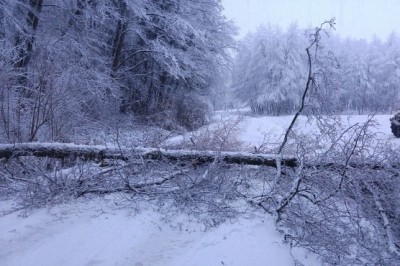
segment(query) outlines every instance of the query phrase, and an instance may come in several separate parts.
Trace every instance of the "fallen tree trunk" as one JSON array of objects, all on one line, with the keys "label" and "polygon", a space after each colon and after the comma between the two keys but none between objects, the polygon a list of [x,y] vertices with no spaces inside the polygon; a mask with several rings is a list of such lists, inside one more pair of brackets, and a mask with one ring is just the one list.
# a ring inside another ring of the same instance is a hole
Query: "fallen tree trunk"
[{"label": "fallen tree trunk", "polygon": [[[283,156],[278,158],[275,154],[256,154],[245,152],[226,152],[208,151],[186,150],[172,150],[152,148],[121,148],[102,146],[81,145],[65,143],[18,143],[16,144],[0,144],[0,159],[8,159],[26,156],[45,157],[61,159],[70,158],[80,158],[87,160],[100,161],[106,159],[127,161],[131,159],[162,160],[188,162],[194,165],[198,165],[206,163],[211,163],[215,161],[231,164],[236,164],[277,167],[277,164],[293,168],[299,166],[299,161],[294,157]],[[335,162],[320,162],[316,161],[303,165],[303,167],[340,169],[344,168],[366,168],[374,170],[381,170],[389,168],[399,169],[400,165],[386,165],[382,162],[378,163],[350,162],[346,165]]]},{"label": "fallen tree trunk", "polygon": [[[49,157],[62,159],[72,157],[79,157],[88,160],[99,160],[110,159],[127,161],[131,158],[140,158],[154,160],[186,161],[195,164],[209,163],[216,160],[231,164],[241,164],[277,167],[277,162],[275,154],[255,154],[243,152],[225,152],[205,151],[183,150],[172,150],[149,148],[134,148],[130,149],[126,148],[121,149],[117,148],[102,146],[96,146],[56,143],[19,143],[17,144],[0,144],[0,158],[9,159],[24,156]],[[297,166],[297,158],[285,157],[279,160],[281,164],[289,167],[293,167]]]}]

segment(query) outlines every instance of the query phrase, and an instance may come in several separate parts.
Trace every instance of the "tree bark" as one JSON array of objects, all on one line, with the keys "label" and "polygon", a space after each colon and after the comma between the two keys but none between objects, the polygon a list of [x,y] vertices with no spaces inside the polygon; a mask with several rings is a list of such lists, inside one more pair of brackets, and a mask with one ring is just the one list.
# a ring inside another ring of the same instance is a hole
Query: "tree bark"
[{"label": "tree bark", "polygon": [[[151,148],[126,149],[110,148],[103,146],[97,146],[81,145],[58,143],[20,143],[18,144],[0,144],[0,158],[8,159],[25,156],[29,156],[59,158],[80,157],[89,160],[96,160],[111,159],[127,161],[132,158],[140,158],[152,160],[157,160],[180,161],[192,163],[194,165],[198,165],[206,163],[211,163],[216,160],[230,164],[242,164],[277,167],[275,155],[263,154],[256,154],[241,152],[225,152],[205,151],[183,150],[171,150]],[[289,167],[293,167],[297,166],[297,159],[289,157],[285,157],[281,159],[281,164]]]},{"label": "tree bark", "polygon": [[26,18],[27,28],[28,28],[24,34],[29,35],[25,39],[25,41],[22,41],[23,37],[18,36],[16,42],[16,47],[20,47],[18,53],[18,61],[14,64],[18,68],[25,68],[28,64],[30,60],[34,42],[35,40],[35,34],[39,24],[39,15],[41,11],[43,4],[43,0],[30,0],[29,3],[30,11],[29,9],[27,20]]},{"label": "tree bark", "polygon": [[[275,154],[256,154],[245,152],[228,152],[208,151],[186,150],[173,150],[153,148],[112,148],[104,146],[99,146],[81,145],[65,143],[18,143],[14,144],[0,144],[0,159],[8,159],[26,156],[47,157],[60,159],[74,157],[80,157],[87,160],[97,160],[110,159],[127,161],[131,159],[139,158],[151,160],[163,160],[188,162],[197,165],[214,162],[215,160],[230,164],[237,164],[261,166],[268,166],[277,168],[278,165],[294,168],[299,166],[300,162],[293,156],[282,156],[278,161]],[[330,168],[328,169],[359,168],[365,168],[373,170],[382,170],[391,168],[400,169],[400,164],[390,165],[369,163],[351,162],[347,162],[347,165],[330,162],[304,162],[303,167],[308,168],[323,169]]]},{"label": "tree bark", "polygon": [[124,44],[124,42],[126,34],[127,26],[127,21],[126,23],[125,19],[127,16],[127,8],[126,4],[124,0],[119,0],[118,4],[119,6],[119,10],[121,18],[118,20],[113,44],[113,61],[112,68],[113,74],[115,77],[117,71],[121,64],[121,56]]}]

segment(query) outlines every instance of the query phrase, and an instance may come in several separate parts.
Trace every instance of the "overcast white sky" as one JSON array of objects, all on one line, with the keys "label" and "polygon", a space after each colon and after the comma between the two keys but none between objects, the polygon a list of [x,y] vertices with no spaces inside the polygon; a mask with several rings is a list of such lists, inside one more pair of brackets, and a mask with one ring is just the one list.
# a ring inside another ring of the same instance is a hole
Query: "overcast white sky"
[{"label": "overcast white sky", "polygon": [[336,23],[337,33],[344,37],[351,36],[355,38],[362,38],[371,39],[375,35],[384,39],[394,30],[400,34],[400,0],[221,0],[225,10],[225,15],[229,18],[234,20],[241,30],[240,35],[242,36],[251,30],[255,30],[259,24],[278,24],[285,28],[292,22],[297,21],[301,27],[315,26],[328,19],[336,16]]}]

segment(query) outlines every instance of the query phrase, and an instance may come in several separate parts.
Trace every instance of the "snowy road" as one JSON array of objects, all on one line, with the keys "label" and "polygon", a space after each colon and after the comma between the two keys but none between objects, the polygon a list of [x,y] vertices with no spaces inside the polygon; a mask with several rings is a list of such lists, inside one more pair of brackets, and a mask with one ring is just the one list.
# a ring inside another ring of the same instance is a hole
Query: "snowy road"
[{"label": "snowy road", "polygon": [[22,217],[16,213],[0,216],[0,264],[4,266],[29,265],[36,266],[71,265],[130,265],[134,266],[157,265],[183,266],[222,265],[269,265],[280,266],[295,265],[291,253],[295,253],[298,258],[303,258],[308,265],[318,265],[314,258],[304,259],[304,250],[290,250],[288,246],[282,243],[282,236],[275,231],[273,222],[265,219],[264,215],[250,219],[242,218],[236,221],[227,222],[214,229],[206,230],[203,225],[195,222],[189,222],[186,216],[175,217],[167,222],[162,216],[154,211],[147,211],[134,215],[126,208],[116,209],[113,198],[103,199],[97,198],[61,205],[47,209],[36,210],[27,217]]}]

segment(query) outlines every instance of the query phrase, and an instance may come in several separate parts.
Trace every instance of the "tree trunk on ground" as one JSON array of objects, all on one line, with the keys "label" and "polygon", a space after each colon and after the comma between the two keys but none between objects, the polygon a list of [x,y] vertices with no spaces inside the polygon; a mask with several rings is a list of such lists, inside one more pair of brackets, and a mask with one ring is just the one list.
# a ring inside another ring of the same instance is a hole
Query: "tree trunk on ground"
[{"label": "tree trunk on ground", "polygon": [[[256,154],[241,152],[224,152],[206,151],[184,150],[171,150],[151,148],[126,149],[110,148],[103,146],[96,146],[80,145],[60,143],[22,143],[18,144],[0,144],[0,158],[7,159],[18,157],[27,156],[58,158],[80,157],[87,160],[97,160],[110,159],[127,161],[132,158],[140,158],[152,160],[166,160],[188,162],[194,165],[198,165],[206,163],[211,163],[216,160],[231,164],[243,164],[276,167],[275,155],[261,154]],[[294,158],[285,157],[281,159],[281,164],[290,167],[295,167],[298,161]]]}]

